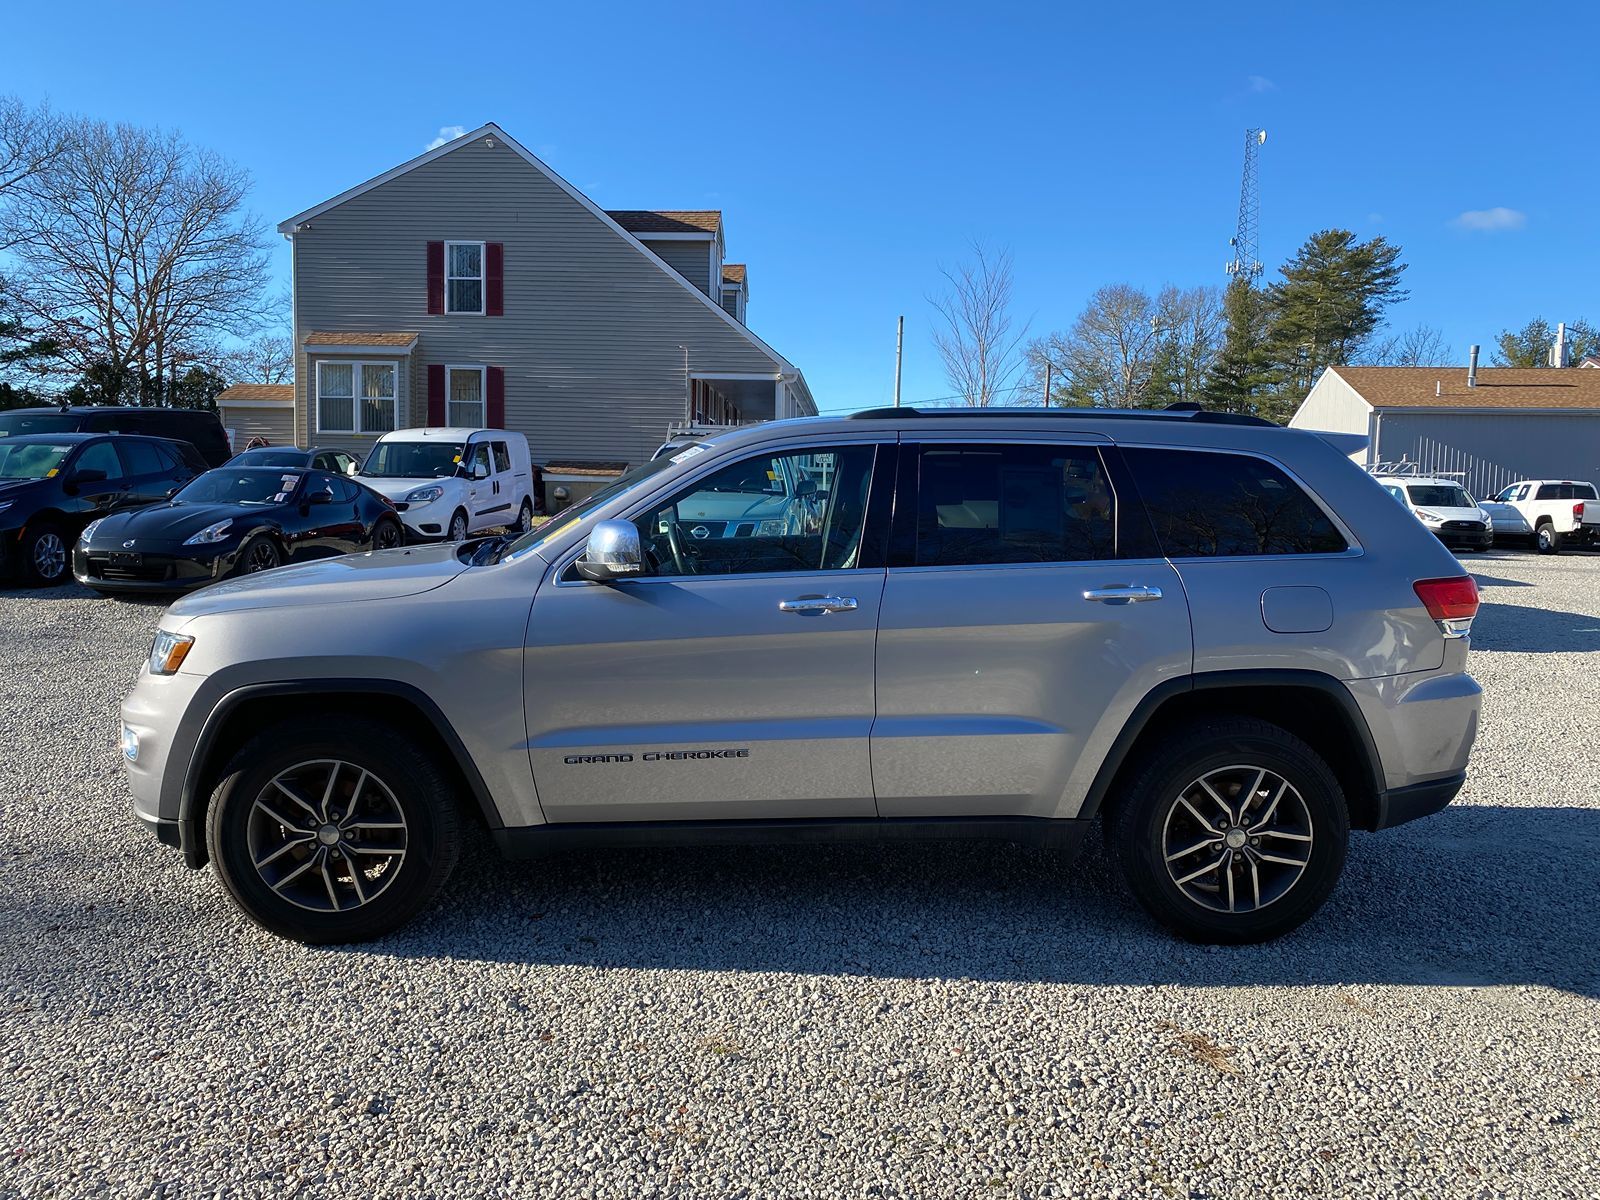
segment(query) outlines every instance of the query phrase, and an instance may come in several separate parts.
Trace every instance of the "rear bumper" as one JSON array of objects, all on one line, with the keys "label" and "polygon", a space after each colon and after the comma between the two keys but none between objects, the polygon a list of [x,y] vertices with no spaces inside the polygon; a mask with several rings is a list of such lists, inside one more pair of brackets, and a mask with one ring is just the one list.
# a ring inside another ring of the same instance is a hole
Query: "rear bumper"
[{"label": "rear bumper", "polygon": [[1452,775],[1399,788],[1389,789],[1379,794],[1375,829],[1388,829],[1439,812],[1451,803],[1464,785],[1466,775],[1464,771]]}]

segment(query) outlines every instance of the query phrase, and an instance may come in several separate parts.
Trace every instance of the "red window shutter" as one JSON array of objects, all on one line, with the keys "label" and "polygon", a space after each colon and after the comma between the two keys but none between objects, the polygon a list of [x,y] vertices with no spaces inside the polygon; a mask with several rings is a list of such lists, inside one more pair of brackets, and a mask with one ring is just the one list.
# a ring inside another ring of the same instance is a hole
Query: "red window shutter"
[{"label": "red window shutter", "polygon": [[486,426],[492,428],[505,428],[505,377],[503,368],[496,366],[489,366],[486,371],[487,381]]},{"label": "red window shutter", "polygon": [[427,426],[441,427],[446,424],[445,384],[445,367],[441,364],[428,365],[428,383]]},{"label": "red window shutter", "polygon": [[503,284],[503,243],[488,242],[485,248],[485,307],[486,315],[492,317],[503,316],[504,289]]},{"label": "red window shutter", "polygon": [[439,315],[444,313],[445,288],[444,269],[444,241],[429,241],[427,245],[426,258],[427,288],[427,312],[431,315]]}]

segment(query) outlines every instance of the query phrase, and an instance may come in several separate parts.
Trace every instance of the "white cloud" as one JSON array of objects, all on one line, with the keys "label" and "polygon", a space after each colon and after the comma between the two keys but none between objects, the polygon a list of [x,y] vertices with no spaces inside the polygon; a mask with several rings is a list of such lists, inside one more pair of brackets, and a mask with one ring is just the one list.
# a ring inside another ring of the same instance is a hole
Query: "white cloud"
[{"label": "white cloud", "polygon": [[1487,209],[1464,211],[1450,222],[1456,228],[1470,232],[1492,233],[1519,230],[1526,224],[1526,214],[1521,211],[1501,206]]},{"label": "white cloud", "polygon": [[462,136],[467,132],[466,127],[462,125],[448,125],[440,127],[438,135],[426,145],[425,150],[431,150]]},{"label": "white cloud", "polygon": [[1247,80],[1247,90],[1253,94],[1261,94],[1278,90],[1275,82],[1266,77],[1259,75],[1248,75]]}]

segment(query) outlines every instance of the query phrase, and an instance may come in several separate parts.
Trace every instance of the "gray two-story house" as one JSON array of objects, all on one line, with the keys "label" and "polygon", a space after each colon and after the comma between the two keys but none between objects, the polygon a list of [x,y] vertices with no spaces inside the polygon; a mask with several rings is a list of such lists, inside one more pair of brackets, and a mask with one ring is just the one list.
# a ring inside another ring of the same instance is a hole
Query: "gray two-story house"
[{"label": "gray two-story house", "polygon": [[551,482],[573,471],[575,483],[599,465],[647,460],[674,425],[742,423],[817,412],[802,373],[745,325],[749,278],[744,264],[725,263],[722,214],[704,211],[603,210],[491,123],[302,212],[278,226],[292,243],[295,344],[294,441],[364,453],[380,434],[393,429],[425,425],[502,427],[522,432]]}]

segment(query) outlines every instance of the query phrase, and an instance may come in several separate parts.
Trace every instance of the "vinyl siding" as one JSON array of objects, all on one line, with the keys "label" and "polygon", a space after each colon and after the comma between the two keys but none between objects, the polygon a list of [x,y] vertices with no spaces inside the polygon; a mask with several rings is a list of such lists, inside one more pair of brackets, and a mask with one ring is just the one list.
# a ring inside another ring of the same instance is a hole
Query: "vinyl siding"
[{"label": "vinyl siding", "polygon": [[1320,376],[1290,421],[1290,427],[1329,432],[1367,434],[1371,407],[1354,388],[1332,370],[1327,370]]},{"label": "vinyl siding", "polygon": [[1385,462],[1408,461],[1418,463],[1423,471],[1445,474],[1461,472],[1463,484],[1476,499],[1494,495],[1511,482],[1529,478],[1561,478],[1600,482],[1600,412],[1522,413],[1499,411],[1469,413],[1380,410],[1376,424],[1376,452]]},{"label": "vinyl siding", "polygon": [[[294,234],[297,346],[310,331],[416,331],[421,335],[401,385],[415,423],[424,420],[426,367],[433,363],[498,365],[505,369],[507,426],[527,435],[537,464],[557,457],[642,462],[661,443],[668,425],[685,414],[685,349],[693,372],[778,373],[783,366],[709,309],[677,280],[508,147],[488,148],[477,140],[314,217],[307,230]],[[430,240],[498,240],[505,245],[505,316],[429,316],[426,311],[425,244]],[[297,439],[365,452],[373,439],[313,435],[309,409],[314,381],[310,356],[299,350],[296,365]],[[675,243],[707,256],[708,243]]]},{"label": "vinyl siding", "polygon": [[232,431],[232,446],[235,451],[242,450],[249,439],[256,436],[265,437],[273,446],[291,446],[295,444],[294,425],[294,409],[288,405],[277,407],[233,407],[225,403],[218,405],[218,416],[223,429]]},{"label": "vinyl siding", "polygon": [[709,295],[712,243],[708,241],[652,241],[645,236],[641,238],[646,246],[681,274],[700,291]]}]

